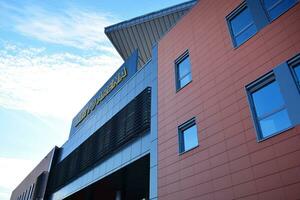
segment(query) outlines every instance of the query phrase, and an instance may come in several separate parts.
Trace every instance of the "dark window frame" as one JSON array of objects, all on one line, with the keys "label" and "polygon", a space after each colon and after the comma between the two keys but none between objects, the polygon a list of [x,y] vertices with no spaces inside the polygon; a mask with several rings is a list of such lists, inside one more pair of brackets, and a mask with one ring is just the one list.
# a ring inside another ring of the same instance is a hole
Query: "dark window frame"
[{"label": "dark window frame", "polygon": [[[227,25],[230,35],[232,42],[234,48],[238,48],[239,47],[245,43],[257,34],[259,30],[254,34],[241,43],[239,44],[237,44],[236,39],[233,32],[231,23],[229,22],[232,20],[236,17],[243,11],[247,8],[249,9],[251,15],[253,14],[248,6],[246,1],[244,1],[234,9],[231,13],[227,15],[225,19],[226,19]],[[254,19],[251,20],[253,20],[253,24],[256,26]],[[252,17],[253,19],[253,16]]]},{"label": "dark window frame", "polygon": [[[294,0],[293,4],[283,12],[275,18],[273,20],[270,16],[268,11],[264,5],[263,0],[245,0],[240,4],[232,11],[225,17],[225,19],[227,23],[228,30],[232,41],[233,48],[236,49],[245,43],[257,34],[262,29],[277,19],[282,15],[287,12],[300,2],[300,0]],[[253,20],[254,25],[255,25],[257,30],[255,34],[254,34],[248,38],[243,42],[241,44],[237,45],[236,40],[234,36],[230,22],[231,18],[232,19],[245,9],[247,6],[249,10]]]},{"label": "dark window frame", "polygon": [[[259,121],[272,115],[285,109],[287,109],[287,105],[286,103],[281,107],[271,112],[266,116],[262,117],[259,118],[256,113],[256,110],[254,102],[251,94],[263,88],[277,80],[273,71],[270,72],[260,77],[253,82],[245,86],[248,102],[250,107],[250,111],[255,130],[256,130],[257,142],[260,142],[266,140],[286,131],[294,127],[292,123],[291,122],[291,126],[275,132],[267,136],[263,137],[262,131],[260,126]],[[284,96],[282,94],[282,98],[285,100]]]},{"label": "dark window frame", "polygon": [[[196,119],[194,116],[193,118],[185,122],[179,126],[178,127],[178,134],[179,150],[179,155],[181,155],[194,149],[198,147],[199,146],[198,131],[196,120]],[[183,138],[184,131],[194,126],[195,126],[196,126],[197,145],[187,150],[184,149],[184,136]]]},{"label": "dark window frame", "polygon": [[[295,71],[295,68],[298,67],[300,67],[300,54],[299,54],[295,56],[287,62],[287,63],[289,67],[293,77],[298,89],[299,94],[300,92],[300,77],[296,77],[298,76],[297,75]],[[297,79],[299,78],[299,80]]]},{"label": "dark window frame", "polygon": [[32,191],[30,197],[31,200],[33,198],[33,194],[35,189],[35,183],[33,183],[32,186]]},{"label": "dark window frame", "polygon": [[265,6],[263,1],[265,0],[259,0],[259,1],[261,4],[265,13],[268,18],[269,22],[271,23],[277,19],[289,10],[295,6],[298,2],[298,0],[294,0],[294,3],[288,8],[276,17],[273,19],[271,17],[268,10]]},{"label": "dark window frame", "polygon": [[[175,69],[175,80],[176,92],[177,92],[184,88],[192,82],[192,73],[191,66],[192,68],[191,61],[189,51],[188,49],[183,53],[174,61]],[[183,61],[188,58],[190,59],[190,72],[186,74],[185,75],[185,76],[180,79],[179,72],[179,64],[183,62]],[[188,83],[181,87],[180,85],[180,81],[189,74],[191,75],[191,79]]]}]

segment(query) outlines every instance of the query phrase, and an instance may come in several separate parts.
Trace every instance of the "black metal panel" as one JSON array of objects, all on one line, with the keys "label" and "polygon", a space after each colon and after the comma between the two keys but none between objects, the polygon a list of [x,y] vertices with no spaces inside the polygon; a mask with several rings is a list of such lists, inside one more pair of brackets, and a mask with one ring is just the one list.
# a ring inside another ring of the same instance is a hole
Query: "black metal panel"
[{"label": "black metal panel", "polygon": [[45,192],[48,178],[48,175],[49,173],[45,171],[43,172],[37,177],[34,190],[33,194],[33,198],[31,199],[43,199],[44,197]]},{"label": "black metal panel", "polygon": [[144,133],[150,129],[151,95],[151,88],[147,88],[143,91],[121,110],[86,140],[63,160],[54,166],[51,171],[49,181],[48,194],[57,190],[71,181],[92,166],[126,143],[133,138]]}]

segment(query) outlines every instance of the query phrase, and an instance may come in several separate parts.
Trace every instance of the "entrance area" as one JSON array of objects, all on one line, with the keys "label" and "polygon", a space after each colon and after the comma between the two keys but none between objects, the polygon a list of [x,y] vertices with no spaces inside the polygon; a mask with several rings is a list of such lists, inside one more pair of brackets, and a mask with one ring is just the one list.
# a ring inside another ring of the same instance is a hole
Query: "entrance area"
[{"label": "entrance area", "polygon": [[149,174],[150,158],[149,154],[134,162],[123,168],[89,186],[85,188],[66,198],[66,200],[149,200]]}]

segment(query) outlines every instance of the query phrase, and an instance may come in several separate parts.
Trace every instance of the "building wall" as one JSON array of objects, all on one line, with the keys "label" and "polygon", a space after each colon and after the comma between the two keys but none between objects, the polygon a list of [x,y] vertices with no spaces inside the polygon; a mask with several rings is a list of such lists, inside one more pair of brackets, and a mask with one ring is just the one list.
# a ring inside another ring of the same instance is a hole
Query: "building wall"
[{"label": "building wall", "polygon": [[[134,52],[124,63],[117,71],[125,67],[126,67],[128,76],[117,85],[101,102],[77,127],[75,126],[76,122],[75,122],[81,112],[85,110],[92,100],[99,96],[99,93],[103,91],[111,81],[110,81],[115,75],[115,74],[105,83],[74,118],[72,122],[69,139],[62,145],[61,150],[60,161],[66,157],[89,137],[94,133],[109,120],[119,111],[135,97],[140,91],[141,92],[145,85],[140,84],[139,89],[138,93],[133,93],[137,87],[133,83],[130,89],[126,88],[129,86],[124,86],[125,83],[130,80],[132,76],[136,73],[137,65],[137,52]],[[142,81],[144,77],[144,73],[139,73],[139,81]]]},{"label": "building wall", "polygon": [[98,181],[135,161],[140,158],[150,153],[150,199],[155,199],[157,196],[157,51],[154,46],[152,59],[142,68],[138,71],[117,91],[107,101],[105,105],[100,105],[98,109],[96,109],[91,117],[84,122],[83,127],[93,127],[90,129],[82,129],[71,137],[62,147],[62,153],[61,160],[64,158],[91,135],[100,127],[125,106],[147,87],[151,87],[151,120],[150,131],[134,139],[110,155],[104,160],[99,162],[93,167],[57,191],[50,195],[49,199],[56,200],[63,199],[78,191],[83,189],[95,182]]},{"label": "building wall", "polygon": [[[211,199],[300,199],[300,126],[295,127],[276,136],[261,142],[257,142],[255,129],[252,120],[245,90],[245,86],[300,52],[300,2],[270,24],[265,27],[238,48],[233,48],[225,17],[235,9],[242,1],[237,0],[217,1],[202,0],[159,42],[158,49],[158,196],[160,200]],[[178,134],[177,127],[195,116],[198,130],[199,147],[180,155],[178,151]],[[175,80],[174,61],[188,49],[190,54],[192,77],[192,82],[176,93]]]},{"label": "building wall", "polygon": [[10,200],[17,200],[18,198],[21,199],[27,200],[32,199],[34,190],[36,187],[36,183],[37,177],[43,173],[44,172],[49,172],[54,154],[56,149],[56,147],[50,151],[40,162],[28,175],[12,192]]}]

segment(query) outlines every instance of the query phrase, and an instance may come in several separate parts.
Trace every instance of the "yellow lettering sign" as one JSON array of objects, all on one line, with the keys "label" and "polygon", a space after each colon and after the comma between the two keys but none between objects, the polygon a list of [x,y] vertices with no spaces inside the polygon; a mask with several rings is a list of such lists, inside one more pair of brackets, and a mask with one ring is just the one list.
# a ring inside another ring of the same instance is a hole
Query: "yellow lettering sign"
[{"label": "yellow lettering sign", "polygon": [[86,109],[79,114],[77,119],[76,122],[75,127],[76,127],[92,112],[96,107],[98,105],[104,100],[106,96],[108,96],[113,89],[118,86],[127,75],[127,71],[125,67],[111,80],[111,81],[105,89],[86,107]]}]

